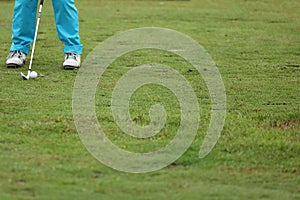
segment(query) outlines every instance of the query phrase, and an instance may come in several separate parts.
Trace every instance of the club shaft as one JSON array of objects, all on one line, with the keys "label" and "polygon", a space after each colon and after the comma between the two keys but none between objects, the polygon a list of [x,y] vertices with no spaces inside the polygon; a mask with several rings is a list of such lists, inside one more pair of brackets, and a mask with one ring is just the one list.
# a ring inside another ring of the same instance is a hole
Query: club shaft
[{"label": "club shaft", "polygon": [[42,2],[44,1],[41,1],[39,8],[37,21],[36,26],[34,38],[33,45],[31,53],[31,56],[29,65],[28,70],[28,74],[30,73],[32,66],[33,58],[35,49],[36,43],[38,32],[39,26],[41,15],[43,4]]}]

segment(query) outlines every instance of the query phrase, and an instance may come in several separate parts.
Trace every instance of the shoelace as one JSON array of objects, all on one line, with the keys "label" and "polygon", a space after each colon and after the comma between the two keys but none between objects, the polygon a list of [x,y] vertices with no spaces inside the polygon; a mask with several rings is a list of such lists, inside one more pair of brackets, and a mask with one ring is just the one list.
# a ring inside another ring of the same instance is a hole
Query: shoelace
[{"label": "shoelace", "polygon": [[66,53],[67,55],[66,59],[67,57],[67,59],[72,58],[75,60],[77,60],[77,54],[73,53]]},{"label": "shoelace", "polygon": [[10,53],[8,57],[9,58],[17,57],[20,58],[22,57],[22,53],[19,51],[14,51]]}]

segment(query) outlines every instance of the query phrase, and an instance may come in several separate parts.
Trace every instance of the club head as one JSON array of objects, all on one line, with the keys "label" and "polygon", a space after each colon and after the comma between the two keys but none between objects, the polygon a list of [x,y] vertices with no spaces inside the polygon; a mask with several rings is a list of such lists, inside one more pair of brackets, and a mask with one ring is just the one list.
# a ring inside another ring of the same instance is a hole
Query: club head
[{"label": "club head", "polygon": [[21,76],[23,79],[24,80],[28,80],[29,78],[29,73],[27,76],[21,72]]}]

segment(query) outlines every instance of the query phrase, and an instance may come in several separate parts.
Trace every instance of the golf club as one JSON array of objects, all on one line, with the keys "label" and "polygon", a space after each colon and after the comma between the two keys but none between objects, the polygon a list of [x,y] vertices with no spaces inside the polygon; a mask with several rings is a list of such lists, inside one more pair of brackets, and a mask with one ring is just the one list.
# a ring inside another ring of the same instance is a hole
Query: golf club
[{"label": "golf club", "polygon": [[24,80],[28,80],[30,77],[31,69],[32,67],[33,57],[35,49],[36,42],[37,38],[38,31],[41,15],[43,4],[44,0],[40,0],[40,4],[39,8],[37,21],[36,26],[34,38],[32,50],[31,55],[30,62],[29,64],[27,76],[23,73],[21,71],[21,75],[23,79]]}]

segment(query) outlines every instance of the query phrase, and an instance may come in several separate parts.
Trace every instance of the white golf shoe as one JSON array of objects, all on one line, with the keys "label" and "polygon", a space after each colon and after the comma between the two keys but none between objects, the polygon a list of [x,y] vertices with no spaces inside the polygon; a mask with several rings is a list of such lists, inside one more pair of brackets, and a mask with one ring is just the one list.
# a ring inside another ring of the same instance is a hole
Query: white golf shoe
[{"label": "white golf shoe", "polygon": [[13,51],[11,52],[10,52],[6,59],[6,64],[8,68],[14,68],[21,67],[24,63],[25,65],[26,58],[26,54],[23,53],[19,51]]},{"label": "white golf shoe", "polygon": [[70,69],[70,70],[74,69],[78,69],[80,66],[81,60],[81,56],[79,54],[71,53],[73,52],[69,52],[65,54],[65,60],[63,64],[63,68],[67,70]]}]

